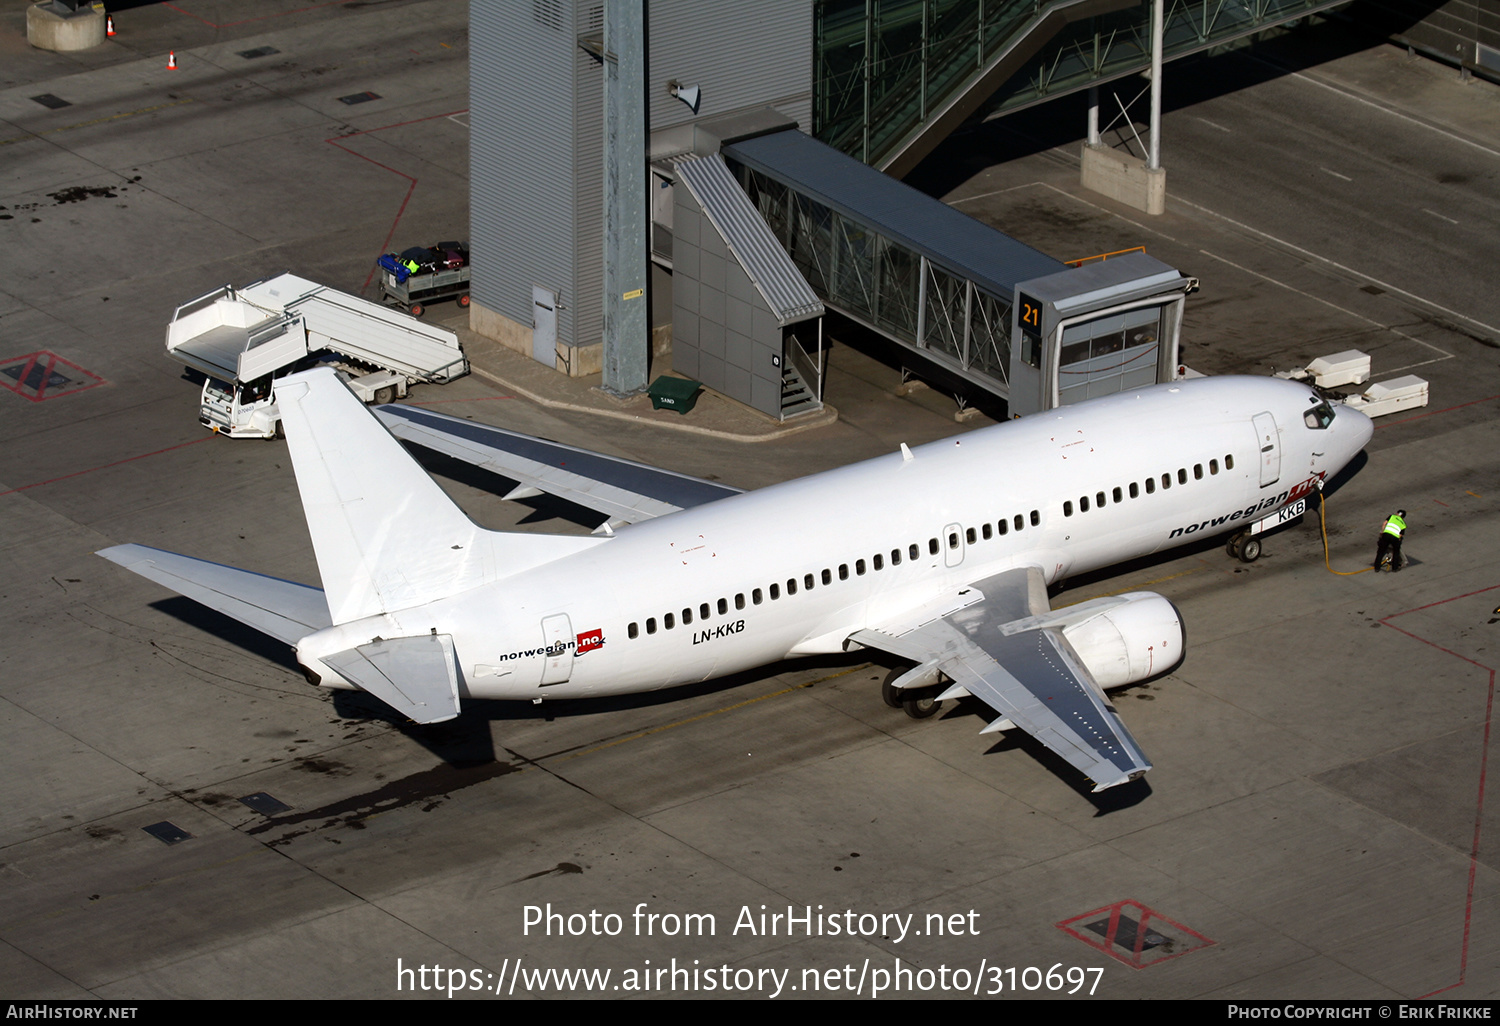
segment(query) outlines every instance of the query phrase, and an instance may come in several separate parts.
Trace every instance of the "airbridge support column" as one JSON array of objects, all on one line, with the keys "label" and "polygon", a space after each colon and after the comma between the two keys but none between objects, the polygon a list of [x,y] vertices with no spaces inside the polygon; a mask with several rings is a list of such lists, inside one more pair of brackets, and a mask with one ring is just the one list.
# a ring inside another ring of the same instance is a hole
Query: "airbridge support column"
[{"label": "airbridge support column", "polygon": [[[1125,149],[1112,148],[1104,144],[1098,128],[1097,89],[1090,91],[1089,127],[1088,140],[1082,151],[1081,185],[1123,204],[1153,215],[1165,212],[1166,174],[1160,164],[1161,90],[1163,22],[1163,0],[1152,0],[1152,62],[1150,72],[1150,117],[1147,155],[1144,160]],[[1126,117],[1134,137],[1133,122],[1129,121],[1125,106],[1121,105],[1120,116]]]}]

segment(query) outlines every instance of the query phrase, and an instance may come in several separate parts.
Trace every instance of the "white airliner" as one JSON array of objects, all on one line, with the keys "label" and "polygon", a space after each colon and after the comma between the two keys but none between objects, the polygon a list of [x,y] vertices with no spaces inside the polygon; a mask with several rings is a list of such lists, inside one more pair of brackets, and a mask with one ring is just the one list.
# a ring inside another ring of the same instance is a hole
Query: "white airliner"
[{"label": "white airliner", "polygon": [[[1248,529],[1295,502],[1352,460],[1373,434],[1368,417],[1330,405],[1305,385],[1270,378],[1220,377],[1161,385],[1054,410],[750,493],[411,407],[366,408],[330,370],[319,368],[279,380],[276,394],[322,580],[323,590],[133,544],[102,550],[108,559],[292,645],[309,681],[324,687],[364,689],[419,723],[453,719],[465,698],[560,699],[654,690],[756,667],[789,657],[872,647],[911,664],[886,683],[886,700],[921,718],[945,698],[972,695],[997,713],[987,731],[1021,729],[1036,738],[1103,789],[1138,777],[1151,767],[1103,692],[1168,672],[1183,658],[1184,633],[1178,610],[1159,594],[1131,593],[1050,610],[1046,587],[1059,579],[1174,546],[1200,535],[1235,532],[1230,551],[1251,560],[1260,548]],[[508,498],[552,492],[609,517],[591,537],[498,532],[476,526],[405,451],[397,437],[473,462],[519,482]]]}]

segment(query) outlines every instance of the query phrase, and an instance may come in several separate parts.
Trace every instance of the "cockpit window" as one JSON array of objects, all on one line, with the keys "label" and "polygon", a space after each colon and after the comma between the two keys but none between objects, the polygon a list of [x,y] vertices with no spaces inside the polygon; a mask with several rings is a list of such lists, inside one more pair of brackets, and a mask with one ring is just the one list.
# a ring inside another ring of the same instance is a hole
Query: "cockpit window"
[{"label": "cockpit window", "polygon": [[1304,421],[1309,428],[1318,430],[1325,429],[1331,424],[1335,416],[1333,410],[1327,401],[1323,399],[1304,413]]}]

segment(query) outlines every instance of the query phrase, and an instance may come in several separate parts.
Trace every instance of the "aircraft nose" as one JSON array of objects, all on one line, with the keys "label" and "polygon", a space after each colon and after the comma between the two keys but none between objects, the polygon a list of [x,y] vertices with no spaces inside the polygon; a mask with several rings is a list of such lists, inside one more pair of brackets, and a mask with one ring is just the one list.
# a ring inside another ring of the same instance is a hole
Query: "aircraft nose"
[{"label": "aircraft nose", "polygon": [[1360,411],[1344,407],[1337,412],[1334,424],[1336,430],[1342,431],[1343,439],[1341,467],[1352,461],[1355,457],[1373,437],[1374,425],[1370,417]]}]

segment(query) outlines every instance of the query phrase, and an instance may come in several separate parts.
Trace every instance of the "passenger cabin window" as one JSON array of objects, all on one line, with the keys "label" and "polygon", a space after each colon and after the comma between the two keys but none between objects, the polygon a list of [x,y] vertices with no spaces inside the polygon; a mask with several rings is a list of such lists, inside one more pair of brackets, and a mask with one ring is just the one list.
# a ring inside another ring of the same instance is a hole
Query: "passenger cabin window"
[{"label": "passenger cabin window", "polygon": [[653,617],[646,620],[646,630],[647,634],[655,634],[657,630],[657,620]]},{"label": "passenger cabin window", "polygon": [[1162,474],[1161,481],[1163,489],[1169,489],[1171,486],[1171,474]]},{"label": "passenger cabin window", "polygon": [[957,532],[950,532],[948,535],[948,547],[951,549],[956,549],[959,544],[959,536]]},{"label": "passenger cabin window", "polygon": [[1132,482],[1129,486],[1129,496],[1133,499],[1139,497],[1139,487],[1136,482]]},{"label": "passenger cabin window", "polygon": [[693,616],[691,608],[684,608],[681,613],[682,622],[685,626],[691,624],[693,620]]},{"label": "passenger cabin window", "polygon": [[987,522],[982,525],[982,536],[984,540],[991,540],[993,533],[992,525]]},{"label": "passenger cabin window", "polygon": [[969,545],[973,545],[976,541],[976,533],[975,529],[971,527],[966,530],[966,540]]},{"label": "passenger cabin window", "polygon": [[1112,489],[1112,495],[1114,503],[1120,503],[1122,500],[1122,491],[1120,487],[1117,486]]},{"label": "passenger cabin window", "polygon": [[628,624],[628,639],[634,639],[638,637],[639,631],[638,625],[635,621]]},{"label": "passenger cabin window", "polygon": [[1201,480],[1203,477],[1203,468],[1201,464],[1195,464],[1193,470],[1195,480]]},{"label": "passenger cabin window", "polygon": [[1185,468],[1181,468],[1177,471],[1178,483],[1185,484],[1187,479],[1187,473]]},{"label": "passenger cabin window", "polygon": [[1063,512],[1065,517],[1071,517],[1073,514],[1073,505],[1070,499],[1063,503]]},{"label": "passenger cabin window", "polygon": [[[763,594],[761,588],[752,589],[751,600],[754,605],[760,605],[763,601]],[[774,584],[771,588],[775,588]]]},{"label": "passenger cabin window", "polygon": [[[856,575],[864,575],[866,572],[866,563],[864,559],[857,559],[855,565],[855,571]],[[879,560],[878,555],[874,559]]]},{"label": "passenger cabin window", "polygon": [[1009,524],[1008,520],[1001,519],[996,525],[999,536],[1005,536],[1008,532],[1009,528]]},{"label": "passenger cabin window", "polygon": [[1210,475],[1217,475],[1219,472],[1219,468],[1217,459],[1211,459],[1209,462],[1209,469]]},{"label": "passenger cabin window", "polygon": [[892,566],[897,566],[901,564],[902,560],[901,550],[897,549],[892,549],[890,556]]},{"label": "passenger cabin window", "polygon": [[938,538],[930,538],[928,547],[930,555],[935,555],[939,553],[940,549]]},{"label": "passenger cabin window", "polygon": [[746,606],[744,593],[737,593],[735,597],[735,606],[737,610],[743,610]]},{"label": "passenger cabin window", "polygon": [[787,580],[786,585],[786,592],[788,596],[796,595],[797,591],[797,582],[795,578]]},{"label": "passenger cabin window", "polygon": [[1101,508],[1106,505],[1106,497],[1105,492],[1101,491],[1096,494],[1096,506]]},{"label": "passenger cabin window", "polygon": [[779,599],[780,595],[780,590],[779,585],[775,584],[769,585],[769,592],[770,598],[774,601]]},{"label": "passenger cabin window", "polygon": [[710,606],[707,602],[700,604],[699,611],[699,616],[700,620],[706,620],[710,615]]},{"label": "passenger cabin window", "polygon": [[880,554],[875,554],[872,558],[873,569],[877,572],[881,571],[883,568],[883,556]]},{"label": "passenger cabin window", "polygon": [[1232,454],[1225,454],[1224,463],[1226,470],[1234,470],[1234,462]]},{"label": "passenger cabin window", "polygon": [[664,629],[670,630],[675,627],[675,619],[674,614],[670,613],[664,615],[663,621],[664,625]]},{"label": "passenger cabin window", "polygon": [[1090,508],[1088,496],[1082,496],[1079,501],[1079,510],[1084,513],[1088,512]]},{"label": "passenger cabin window", "polygon": [[[727,600],[723,598],[717,599],[717,608],[720,615],[727,614]],[[738,608],[743,608],[743,596],[738,596]]]},{"label": "passenger cabin window", "polygon": [[810,573],[804,575],[803,582],[804,586],[804,590],[811,590],[815,585],[814,575]]},{"label": "passenger cabin window", "polygon": [[[908,550],[909,559],[916,560],[920,558],[920,553],[918,545],[914,544],[910,544]],[[934,547],[936,545],[935,539],[933,543]],[[937,550],[934,548],[934,553]]]}]

